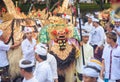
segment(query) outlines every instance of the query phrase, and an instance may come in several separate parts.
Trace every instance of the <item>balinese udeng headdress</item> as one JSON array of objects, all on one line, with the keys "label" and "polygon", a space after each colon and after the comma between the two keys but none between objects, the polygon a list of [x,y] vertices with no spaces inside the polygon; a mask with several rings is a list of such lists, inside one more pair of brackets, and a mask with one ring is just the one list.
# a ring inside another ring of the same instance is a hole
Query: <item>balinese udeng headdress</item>
[{"label": "balinese udeng headdress", "polygon": [[89,63],[84,67],[83,71],[82,75],[83,74],[90,77],[99,77],[99,74],[101,69],[102,63],[98,60],[94,58],[93,58],[89,61],[91,62],[87,62]]}]

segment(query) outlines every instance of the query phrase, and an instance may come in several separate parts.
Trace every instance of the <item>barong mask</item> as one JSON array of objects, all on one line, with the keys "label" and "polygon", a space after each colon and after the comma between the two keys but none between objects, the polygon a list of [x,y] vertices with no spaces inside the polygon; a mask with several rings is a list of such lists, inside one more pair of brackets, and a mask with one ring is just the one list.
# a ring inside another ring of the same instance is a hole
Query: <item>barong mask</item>
[{"label": "barong mask", "polygon": [[61,50],[65,50],[66,48],[67,36],[70,32],[70,29],[69,31],[66,27],[66,29],[62,30],[57,31],[59,30],[54,30],[50,33],[55,37],[55,40],[53,40],[59,44],[59,49]]}]

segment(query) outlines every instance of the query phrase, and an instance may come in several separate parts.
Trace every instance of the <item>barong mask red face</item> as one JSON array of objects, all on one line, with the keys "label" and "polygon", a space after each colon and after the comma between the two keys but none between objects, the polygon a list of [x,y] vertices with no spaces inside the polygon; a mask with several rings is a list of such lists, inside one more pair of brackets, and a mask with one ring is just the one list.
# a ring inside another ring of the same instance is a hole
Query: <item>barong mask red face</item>
[{"label": "barong mask red face", "polygon": [[65,29],[61,31],[53,30],[52,33],[56,38],[58,40],[63,40],[67,39],[67,35],[69,32],[69,30],[67,29]]},{"label": "barong mask red face", "polygon": [[52,33],[56,38],[55,41],[56,42],[59,44],[60,50],[65,50],[66,48],[67,36],[68,35],[70,31],[66,28],[66,29],[58,31],[57,30],[53,30]]}]

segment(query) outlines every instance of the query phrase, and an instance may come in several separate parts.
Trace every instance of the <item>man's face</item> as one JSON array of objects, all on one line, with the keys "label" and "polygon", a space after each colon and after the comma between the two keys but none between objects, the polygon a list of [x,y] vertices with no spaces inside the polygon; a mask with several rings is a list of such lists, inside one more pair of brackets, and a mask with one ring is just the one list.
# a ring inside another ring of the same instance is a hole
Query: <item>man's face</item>
[{"label": "man's face", "polygon": [[98,25],[97,22],[93,21],[93,26],[96,27]]},{"label": "man's face", "polygon": [[109,32],[113,31],[112,30],[112,27],[111,29],[110,25],[107,24],[106,26],[106,30]]},{"label": "man's face", "polygon": [[92,21],[92,19],[88,17],[88,22],[91,23]]},{"label": "man's face", "polygon": [[89,36],[83,36],[82,38],[84,43],[87,43],[89,39]]},{"label": "man's face", "polygon": [[28,32],[27,34],[26,32],[26,37],[29,39],[33,38],[32,37],[32,32]]},{"label": "man's face", "polygon": [[112,38],[111,40],[108,36],[107,39],[106,39],[108,44],[111,44]]},{"label": "man's face", "polygon": [[97,82],[96,79],[97,78],[88,77],[90,76],[83,75],[83,82]]}]

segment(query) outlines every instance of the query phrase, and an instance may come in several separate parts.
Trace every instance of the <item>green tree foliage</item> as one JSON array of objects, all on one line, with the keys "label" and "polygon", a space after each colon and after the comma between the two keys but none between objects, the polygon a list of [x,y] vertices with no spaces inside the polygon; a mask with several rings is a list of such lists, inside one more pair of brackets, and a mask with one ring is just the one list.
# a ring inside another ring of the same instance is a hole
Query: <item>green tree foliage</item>
[{"label": "green tree foliage", "polygon": [[100,7],[102,11],[104,8],[104,0],[95,0],[95,1]]}]

